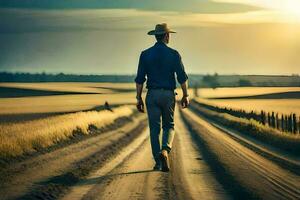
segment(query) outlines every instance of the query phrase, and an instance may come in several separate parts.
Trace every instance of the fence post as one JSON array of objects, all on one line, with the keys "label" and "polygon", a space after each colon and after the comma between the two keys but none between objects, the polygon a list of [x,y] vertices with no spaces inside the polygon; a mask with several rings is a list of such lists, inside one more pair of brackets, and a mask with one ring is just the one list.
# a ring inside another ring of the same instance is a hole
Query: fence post
[{"label": "fence post", "polygon": [[285,115],[285,130],[288,131],[288,117],[289,116]]},{"label": "fence post", "polygon": [[275,128],[275,117],[274,112],[272,112],[271,119],[271,123],[273,128]]},{"label": "fence post", "polygon": [[260,115],[261,122],[264,126],[265,124],[266,116],[264,111],[262,109],[261,112],[261,117]]},{"label": "fence post", "polygon": [[288,128],[289,132],[292,132],[292,115],[291,113],[288,117]]},{"label": "fence post", "polygon": [[293,133],[297,133],[297,120],[295,112],[293,115]]},{"label": "fence post", "polygon": [[276,114],[276,127],[279,131],[280,129],[280,125],[279,122],[280,124],[279,115],[277,112]]},{"label": "fence post", "polygon": [[270,114],[269,111],[267,115],[268,121],[268,125],[271,126],[271,123]]},{"label": "fence post", "polygon": [[285,131],[284,124],[284,115],[282,113],[281,118],[281,128],[283,132]]}]

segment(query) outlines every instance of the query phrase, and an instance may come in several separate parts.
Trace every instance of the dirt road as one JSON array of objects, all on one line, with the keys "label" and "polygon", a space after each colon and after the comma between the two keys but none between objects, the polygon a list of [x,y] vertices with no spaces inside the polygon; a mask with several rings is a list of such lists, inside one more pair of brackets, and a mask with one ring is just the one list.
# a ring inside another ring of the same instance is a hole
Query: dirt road
[{"label": "dirt road", "polygon": [[149,133],[145,122],[145,116],[139,116],[130,123],[116,130],[105,133],[41,156],[21,165],[14,167],[15,176],[8,178],[9,182],[0,189],[1,199],[62,199],[66,200],[87,199],[115,200],[136,199],[173,199],[271,199],[300,199],[300,177],[296,174],[241,143],[190,110],[186,109],[182,112],[176,111],[175,125],[177,133],[175,137],[174,144],[170,157],[171,171],[167,173],[152,170],[154,163],[151,156],[151,150],[149,140]]},{"label": "dirt road", "polygon": [[118,148],[122,148],[126,146],[138,135],[146,128],[146,117],[139,115],[119,128],[113,130],[98,134],[92,137],[87,137],[83,140],[57,149],[17,163],[1,169],[1,176],[0,199],[16,199],[35,198],[54,199],[66,190],[70,184],[77,181],[77,179],[94,169],[103,165],[114,153],[118,152]]},{"label": "dirt road", "polygon": [[114,199],[118,200],[127,199],[206,199],[231,199],[223,189],[221,185],[217,182],[207,164],[203,161],[201,153],[197,147],[192,141],[192,139],[177,112],[176,123],[176,129],[180,131],[175,139],[174,150],[171,156],[171,172],[167,173],[152,171],[154,163],[151,156],[150,142],[148,137],[149,133],[146,131],[137,139],[133,143],[128,151],[121,152],[129,157],[121,156],[112,161],[109,165],[112,169],[110,172],[106,173],[101,169],[80,182],[72,188],[71,192],[62,199],[68,200],[81,199],[100,199],[109,200]]},{"label": "dirt road", "polygon": [[[189,110],[185,110],[183,114],[188,122],[189,126],[193,133],[195,140],[198,140],[202,147],[202,151],[206,152],[207,159],[219,179],[218,179],[233,196],[238,199],[245,197],[252,199],[300,199],[300,178],[299,174],[287,169],[283,166],[254,150],[252,145],[250,149],[250,142],[246,144],[239,139],[233,138],[233,136],[228,134]],[[293,160],[294,167],[299,169],[299,159]],[[255,145],[259,146],[259,142]]]}]

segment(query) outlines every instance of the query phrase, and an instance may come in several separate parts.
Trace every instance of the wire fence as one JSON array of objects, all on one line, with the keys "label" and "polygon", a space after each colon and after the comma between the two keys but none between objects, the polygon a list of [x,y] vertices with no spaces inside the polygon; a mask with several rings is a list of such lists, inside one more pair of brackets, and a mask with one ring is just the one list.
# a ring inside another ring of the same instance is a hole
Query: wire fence
[{"label": "wire fence", "polygon": [[210,105],[203,103],[199,102],[195,102],[199,105],[210,110],[218,112],[230,114],[230,115],[241,118],[252,119],[257,121],[264,125],[277,129],[283,132],[288,132],[293,133],[295,134],[300,133],[300,116],[298,116],[294,113],[292,113],[288,115],[280,113],[274,112],[267,112],[263,110],[262,109],[260,113],[258,113],[254,111],[248,112],[242,109],[235,109]]}]

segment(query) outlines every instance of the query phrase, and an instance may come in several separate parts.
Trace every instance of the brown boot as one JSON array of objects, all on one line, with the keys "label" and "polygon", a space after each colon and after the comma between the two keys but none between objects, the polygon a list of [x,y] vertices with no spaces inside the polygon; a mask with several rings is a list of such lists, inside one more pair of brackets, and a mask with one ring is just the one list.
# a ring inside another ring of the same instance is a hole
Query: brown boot
[{"label": "brown boot", "polygon": [[161,163],[162,171],[164,172],[168,172],[170,168],[169,163],[168,152],[166,150],[162,150],[161,153]]}]

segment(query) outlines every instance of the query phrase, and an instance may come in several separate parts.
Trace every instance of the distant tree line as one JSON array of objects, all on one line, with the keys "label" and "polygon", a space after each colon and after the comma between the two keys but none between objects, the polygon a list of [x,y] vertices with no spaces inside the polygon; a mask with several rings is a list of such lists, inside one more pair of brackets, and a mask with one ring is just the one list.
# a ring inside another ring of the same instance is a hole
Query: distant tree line
[{"label": "distant tree line", "polygon": [[241,79],[238,81],[238,85],[241,87],[247,87],[252,86],[252,82],[249,80],[243,79]]},{"label": "distant tree line", "polygon": [[203,76],[202,81],[206,86],[214,89],[220,86],[220,84],[218,78],[218,74],[216,73],[213,75],[207,75]]},{"label": "distant tree line", "polygon": [[[205,75],[197,74],[189,74],[189,85],[194,88],[212,88],[214,89],[220,87],[239,87],[258,86],[262,87],[267,86],[267,87],[274,86],[289,86],[291,87],[300,86],[300,77],[295,75],[289,76],[246,75],[220,75],[216,73],[211,75],[209,74]],[[0,72],[0,82],[106,82],[129,83],[134,83],[135,74],[129,75],[84,75],[68,74],[60,73],[56,74],[42,73],[22,73]]]},{"label": "distant tree line", "polygon": [[124,83],[133,82],[134,78],[134,75],[80,75],[68,74],[60,73],[56,74],[36,73],[35,74],[29,73],[16,73],[0,72],[0,82],[117,82]]},{"label": "distant tree line", "polygon": [[[198,83],[193,84],[195,88],[197,88],[201,86],[201,85],[205,87],[216,89],[216,88],[224,86],[225,85],[221,83],[219,79],[219,75],[216,73],[213,75],[204,75],[202,78],[202,84],[198,82]],[[252,82],[250,80],[244,79],[239,79],[237,82],[236,86],[243,87],[248,87],[253,86]]]}]

